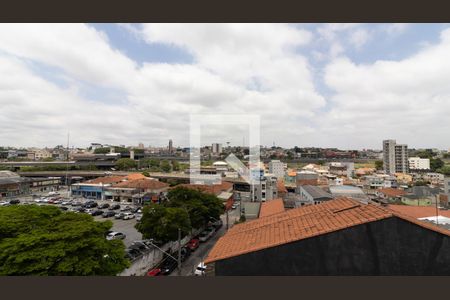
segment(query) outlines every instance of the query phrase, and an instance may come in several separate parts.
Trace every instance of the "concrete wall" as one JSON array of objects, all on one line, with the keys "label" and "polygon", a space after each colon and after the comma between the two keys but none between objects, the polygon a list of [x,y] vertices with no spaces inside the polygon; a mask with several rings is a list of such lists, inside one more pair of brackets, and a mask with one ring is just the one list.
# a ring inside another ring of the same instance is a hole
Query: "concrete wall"
[{"label": "concrete wall", "polygon": [[450,275],[450,237],[435,232],[398,218],[390,218],[349,228],[332,233],[255,252],[215,262],[215,275],[342,275]]},{"label": "concrete wall", "polygon": [[[177,251],[178,247],[178,242],[170,242],[159,248],[161,249],[155,248],[151,249],[146,253],[142,256],[132,262],[131,266],[120,273],[116,276],[141,276],[145,275],[147,271],[155,267],[163,260],[164,254],[161,250],[171,253]],[[181,240],[181,245],[184,245],[192,238],[188,236]]]}]

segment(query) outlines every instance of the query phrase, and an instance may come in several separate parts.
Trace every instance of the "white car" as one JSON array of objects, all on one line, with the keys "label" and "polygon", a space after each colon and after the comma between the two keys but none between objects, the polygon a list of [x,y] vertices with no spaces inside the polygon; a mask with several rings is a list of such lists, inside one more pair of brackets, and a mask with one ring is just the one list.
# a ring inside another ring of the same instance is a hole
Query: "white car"
[{"label": "white car", "polygon": [[195,270],[194,275],[197,276],[205,276],[206,267],[208,267],[203,263],[205,262],[202,262],[198,264]]},{"label": "white car", "polygon": [[59,192],[50,192],[49,191],[48,196],[56,196],[60,195]]},{"label": "white car", "polygon": [[113,232],[109,233],[106,237],[107,240],[121,239],[125,239],[125,234],[118,232]]},{"label": "white car", "polygon": [[127,212],[128,213],[124,213],[123,220],[127,220],[135,218],[135,215],[131,213]]},{"label": "white car", "polygon": [[0,204],[0,206],[8,206],[11,204],[9,202],[1,201]]}]

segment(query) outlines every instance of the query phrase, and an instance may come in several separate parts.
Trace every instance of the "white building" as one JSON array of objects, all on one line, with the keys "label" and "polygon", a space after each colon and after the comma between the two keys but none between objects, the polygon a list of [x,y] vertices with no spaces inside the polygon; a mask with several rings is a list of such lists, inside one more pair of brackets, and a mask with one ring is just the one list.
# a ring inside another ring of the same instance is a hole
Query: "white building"
[{"label": "white building", "polygon": [[37,160],[41,160],[46,158],[50,158],[52,157],[52,153],[46,149],[38,149],[34,151],[34,159]]},{"label": "white building", "polygon": [[282,162],[278,160],[273,160],[268,163],[269,168],[269,173],[274,175],[275,177],[280,178],[284,178],[285,172],[285,164]]},{"label": "white building", "polygon": [[429,170],[430,168],[430,161],[429,159],[425,159],[418,157],[412,157],[408,159],[409,163],[409,168],[412,170]]},{"label": "white building", "polygon": [[213,143],[212,146],[212,153],[214,154],[218,154],[222,153],[222,144],[218,143]]}]

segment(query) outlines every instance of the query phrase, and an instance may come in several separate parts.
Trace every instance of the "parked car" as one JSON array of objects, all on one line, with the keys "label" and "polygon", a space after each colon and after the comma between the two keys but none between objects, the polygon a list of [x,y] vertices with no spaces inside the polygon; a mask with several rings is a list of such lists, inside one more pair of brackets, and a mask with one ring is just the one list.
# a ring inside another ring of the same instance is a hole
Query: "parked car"
[{"label": "parked car", "polygon": [[147,272],[146,275],[147,276],[161,276],[162,274],[162,272],[160,268],[156,268],[154,269],[153,269]]},{"label": "parked car", "polygon": [[120,212],[121,213],[116,213],[114,216],[115,219],[124,219],[122,218],[126,215],[124,213]]},{"label": "parked car", "polygon": [[202,262],[198,264],[194,272],[194,275],[197,276],[205,276],[206,267],[208,267],[203,263],[205,262]]},{"label": "parked car", "polygon": [[214,227],[212,226],[208,226],[210,227],[207,227],[205,231],[209,232],[211,238],[215,233],[216,231]]},{"label": "parked car", "polygon": [[90,214],[95,210],[88,208],[87,209],[83,207],[85,213]]},{"label": "parked car", "polygon": [[48,195],[49,196],[56,196],[60,195],[59,192],[51,191],[53,192],[49,192]]},{"label": "parked car", "polygon": [[123,218],[121,219],[126,220],[127,220],[135,218],[135,215],[133,213],[127,212],[123,214]]},{"label": "parked car", "polygon": [[125,239],[126,237],[126,235],[122,233],[118,232],[113,232],[109,233],[106,237],[107,240],[121,239]]},{"label": "parked car", "polygon": [[10,204],[10,203],[5,201],[1,201],[0,204],[0,206],[9,206]]},{"label": "parked car", "polygon": [[220,218],[219,220],[212,220],[211,223],[211,227],[212,225],[215,229],[216,230],[223,226],[223,222]]},{"label": "parked car", "polygon": [[98,204],[96,202],[92,201],[87,201],[89,202],[85,202],[83,206],[83,207],[88,208],[93,208],[98,206]]},{"label": "parked car", "polygon": [[124,206],[126,207],[123,207],[119,210],[123,212],[127,211],[131,211],[133,209],[129,206]]},{"label": "parked car", "polygon": [[126,249],[126,258],[127,256],[130,260],[134,260],[139,257],[142,256],[142,252],[137,249],[133,248],[134,249]]},{"label": "parked car", "polygon": [[135,215],[137,223],[138,222],[140,222],[142,218],[143,214],[137,213]]},{"label": "parked car", "polygon": [[101,210],[97,210],[99,209],[92,211],[91,214],[93,216],[103,215],[104,212]]},{"label": "parked car", "polygon": [[202,231],[199,235],[198,239],[199,239],[200,242],[206,242],[211,236],[210,232],[208,231]]},{"label": "parked car", "polygon": [[192,239],[187,243],[186,247],[190,249],[191,251],[195,251],[199,246],[199,239],[194,239],[196,238]]},{"label": "parked car", "polygon": [[63,202],[60,200],[53,200],[53,204],[60,204]]},{"label": "parked car", "polygon": [[80,202],[73,202],[72,201],[71,206],[75,206],[76,208],[76,206],[80,206],[84,205]]},{"label": "parked car", "polygon": [[181,261],[183,262],[190,256],[191,252],[191,250],[187,247],[183,247],[181,250]]},{"label": "parked car", "polygon": [[106,203],[99,205],[98,208],[101,209],[105,209],[110,207],[111,206],[107,203]]},{"label": "parked car", "polygon": [[14,205],[15,204],[19,204],[21,201],[18,199],[12,199],[14,200],[10,200],[9,203],[10,204]]},{"label": "parked car", "polygon": [[113,217],[115,216],[115,212],[111,211],[105,211],[102,215],[103,218]]},{"label": "parked car", "polygon": [[67,211],[68,209],[68,207],[64,206],[60,206],[59,208],[64,211]]},{"label": "parked car", "polygon": [[63,201],[62,200],[61,205],[71,205],[72,201]]},{"label": "parked car", "polygon": [[139,213],[137,212],[141,209],[138,207],[134,207],[136,208],[133,208],[129,211],[133,213]]},{"label": "parked car", "polygon": [[132,249],[137,249],[141,251],[145,251],[152,248],[148,245],[141,241],[134,241],[130,246],[129,248]]},{"label": "parked car", "polygon": [[115,210],[120,209],[120,205],[119,204],[115,204],[111,206],[110,205],[109,210]]},{"label": "parked car", "polygon": [[178,264],[177,261],[170,257],[167,257],[166,259],[161,266],[160,265],[162,275],[168,275],[174,271],[177,267]]},{"label": "parked car", "polygon": [[86,209],[82,207],[76,207],[74,211],[78,213],[82,213],[86,212]]}]

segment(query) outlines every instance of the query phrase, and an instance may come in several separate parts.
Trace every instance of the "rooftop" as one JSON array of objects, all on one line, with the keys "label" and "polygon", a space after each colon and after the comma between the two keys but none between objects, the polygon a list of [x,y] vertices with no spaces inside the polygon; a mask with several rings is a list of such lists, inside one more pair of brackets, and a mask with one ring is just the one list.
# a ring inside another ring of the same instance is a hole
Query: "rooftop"
[{"label": "rooftop", "polygon": [[402,190],[394,188],[382,188],[377,191],[389,197],[397,197],[402,196],[406,194],[406,192]]},{"label": "rooftop", "polygon": [[155,179],[147,178],[141,178],[143,179],[139,179],[124,181],[119,183],[112,186],[112,188],[129,188],[150,190],[161,189],[169,186],[167,183],[161,182]]},{"label": "rooftop", "polygon": [[284,206],[283,200],[280,198],[276,199],[270,200],[263,202],[261,204],[259,215],[260,218],[275,214],[280,213],[285,211]]},{"label": "rooftop", "polygon": [[321,188],[317,186],[307,185],[301,186],[301,188],[305,190],[309,195],[315,199],[324,198],[332,198],[332,195]]},{"label": "rooftop", "polygon": [[432,216],[436,216],[437,211],[439,215],[450,218],[450,210],[445,210],[439,209],[436,211],[436,206],[421,206],[399,205],[388,205],[388,208],[396,212],[400,213],[416,218],[423,218]]},{"label": "rooftop", "polygon": [[396,216],[422,227],[450,236],[450,231],[439,227],[431,223],[418,220],[386,208],[372,204],[363,204],[350,198],[339,198],[316,205],[305,206],[235,225],[223,236],[217,242],[204,262],[209,263],[220,260],[301,240],[344,229],[350,227]]}]

